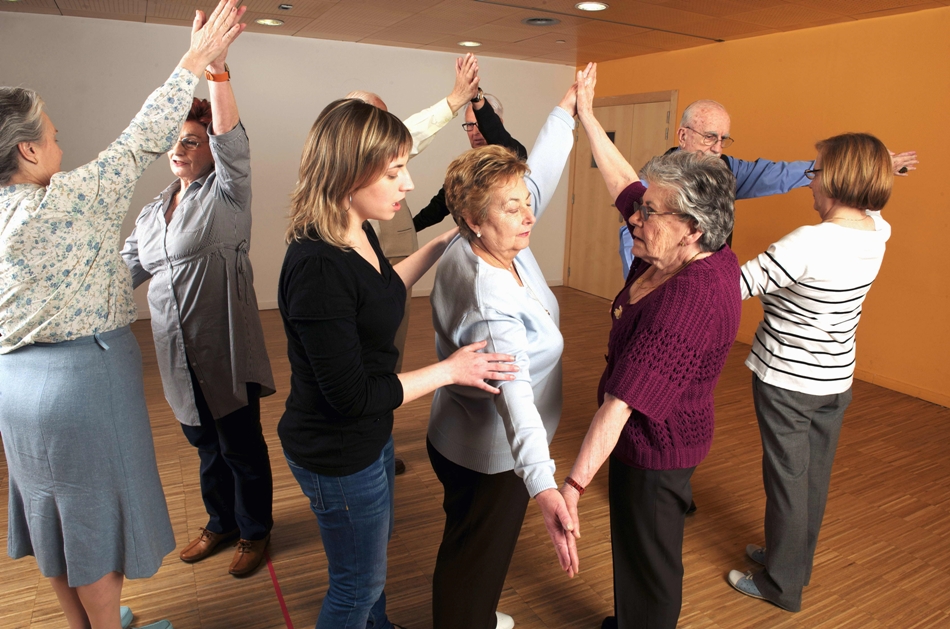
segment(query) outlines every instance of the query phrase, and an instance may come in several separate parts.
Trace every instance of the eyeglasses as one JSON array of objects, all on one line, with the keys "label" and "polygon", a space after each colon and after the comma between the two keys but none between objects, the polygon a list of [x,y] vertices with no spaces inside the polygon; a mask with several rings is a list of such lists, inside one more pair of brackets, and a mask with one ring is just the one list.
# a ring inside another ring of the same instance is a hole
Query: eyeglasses
[{"label": "eyeglasses", "polygon": [[804,176],[810,180],[814,180],[818,173],[824,169],[809,169],[804,171]]},{"label": "eyeglasses", "polygon": [[714,133],[701,133],[685,125],[685,128],[696,133],[702,137],[702,144],[705,146],[714,146],[717,142],[721,142],[721,147],[724,149],[730,146],[734,143],[734,139],[732,137],[720,136]]},{"label": "eyeglasses", "polygon": [[190,151],[195,150],[200,146],[201,142],[192,138],[188,137],[183,137],[178,139],[177,143],[181,144],[185,149]]},{"label": "eyeglasses", "polygon": [[644,205],[640,204],[636,210],[640,213],[641,219],[644,223],[648,221],[651,216],[657,215],[661,216],[672,215],[685,215],[688,213],[682,212],[659,212],[651,209]]},{"label": "eyeglasses", "polygon": [[477,127],[477,123],[473,122],[467,122],[462,124],[462,128],[467,132],[470,132],[472,129]]}]

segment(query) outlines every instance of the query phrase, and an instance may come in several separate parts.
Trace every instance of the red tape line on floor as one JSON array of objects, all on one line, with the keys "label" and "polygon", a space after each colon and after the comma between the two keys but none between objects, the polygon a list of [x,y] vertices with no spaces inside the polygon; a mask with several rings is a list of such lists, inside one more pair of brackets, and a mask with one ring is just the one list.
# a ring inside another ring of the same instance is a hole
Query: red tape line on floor
[{"label": "red tape line on floor", "polygon": [[269,553],[265,549],[265,556],[268,568],[279,604],[284,617],[287,629],[294,629],[294,627],[280,587]]}]

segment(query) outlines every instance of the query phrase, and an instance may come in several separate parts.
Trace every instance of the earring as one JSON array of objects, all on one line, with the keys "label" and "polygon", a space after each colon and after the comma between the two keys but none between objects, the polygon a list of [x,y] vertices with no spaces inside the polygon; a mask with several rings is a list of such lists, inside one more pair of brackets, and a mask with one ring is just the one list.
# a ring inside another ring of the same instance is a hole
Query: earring
[{"label": "earring", "polygon": [[479,230],[477,233],[476,231],[476,236],[477,238],[481,238],[481,234]]}]

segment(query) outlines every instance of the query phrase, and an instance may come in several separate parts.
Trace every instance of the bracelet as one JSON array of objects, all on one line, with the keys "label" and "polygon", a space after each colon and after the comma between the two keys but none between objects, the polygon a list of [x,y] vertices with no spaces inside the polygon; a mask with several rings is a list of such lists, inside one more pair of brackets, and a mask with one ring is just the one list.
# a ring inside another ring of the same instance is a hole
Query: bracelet
[{"label": "bracelet", "polygon": [[572,478],[569,475],[565,480],[565,484],[566,484],[572,487],[582,496],[585,492],[585,487],[582,486]]}]

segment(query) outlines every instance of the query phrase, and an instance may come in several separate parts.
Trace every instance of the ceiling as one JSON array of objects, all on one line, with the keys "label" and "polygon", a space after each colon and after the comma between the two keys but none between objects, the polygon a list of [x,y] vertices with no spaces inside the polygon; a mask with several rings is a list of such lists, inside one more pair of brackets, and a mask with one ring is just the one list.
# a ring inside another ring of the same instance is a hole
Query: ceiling
[{"label": "ceiling", "polygon": [[[950,0],[607,0],[610,8],[593,14],[576,9],[572,0],[246,0],[248,30],[277,35],[347,41],[428,50],[459,52],[470,50],[480,55],[573,65],[589,61],[603,61],[806,28],[947,6]],[[196,8],[210,12],[216,4],[213,0],[0,0],[0,10],[189,26]],[[533,17],[555,18],[561,22],[552,26],[530,26],[521,21]],[[262,18],[278,18],[285,23],[276,27],[261,26],[253,21]],[[466,49],[457,44],[464,40],[481,42],[481,47]],[[291,10],[278,10],[281,1],[293,5]]]}]

